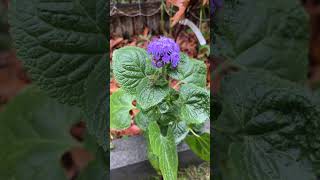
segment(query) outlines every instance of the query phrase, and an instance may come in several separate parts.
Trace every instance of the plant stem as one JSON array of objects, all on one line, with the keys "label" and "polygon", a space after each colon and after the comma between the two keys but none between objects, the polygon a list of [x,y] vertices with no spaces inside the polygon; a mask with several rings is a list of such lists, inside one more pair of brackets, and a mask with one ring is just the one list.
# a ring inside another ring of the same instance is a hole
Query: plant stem
[{"label": "plant stem", "polygon": [[203,16],[202,18],[203,14],[203,7],[201,4],[200,11],[200,17],[199,28],[202,33],[202,22]]},{"label": "plant stem", "polygon": [[160,24],[161,30],[163,34],[167,35],[167,31],[166,33],[165,28],[164,13],[164,7],[165,9],[164,5],[165,7],[164,1],[161,1],[161,17]]},{"label": "plant stem", "polygon": [[201,137],[193,131],[192,128],[189,128],[190,132],[195,136],[199,138]]},{"label": "plant stem", "polygon": [[163,77],[165,77],[166,81],[167,79],[167,66],[166,65],[161,69]]}]

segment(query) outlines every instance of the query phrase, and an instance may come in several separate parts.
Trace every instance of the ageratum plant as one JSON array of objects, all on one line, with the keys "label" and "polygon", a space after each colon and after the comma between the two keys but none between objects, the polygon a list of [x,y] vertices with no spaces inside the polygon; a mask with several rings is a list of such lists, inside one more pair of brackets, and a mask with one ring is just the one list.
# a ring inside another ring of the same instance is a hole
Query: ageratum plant
[{"label": "ageratum plant", "polygon": [[[162,175],[165,180],[173,180],[177,179],[178,164],[178,158],[176,146],[184,140],[195,153],[201,158],[207,161],[210,159],[210,138],[208,133],[201,133],[201,128],[206,121],[209,120],[209,92],[206,88],[206,76],[207,71],[206,66],[203,62],[189,57],[185,54],[180,52],[180,48],[171,38],[163,37],[154,40],[148,45],[147,50],[141,48],[129,46],[118,49],[113,54],[113,70],[116,81],[121,85],[121,88],[111,96],[111,102],[110,125],[112,129],[122,130],[130,127],[131,121],[129,111],[133,109],[138,109],[139,111],[134,120],[142,131],[147,143],[147,152],[149,160],[158,173]],[[170,86],[173,81],[179,81],[174,87]],[[136,106],[131,105],[134,100],[136,100]]]}]

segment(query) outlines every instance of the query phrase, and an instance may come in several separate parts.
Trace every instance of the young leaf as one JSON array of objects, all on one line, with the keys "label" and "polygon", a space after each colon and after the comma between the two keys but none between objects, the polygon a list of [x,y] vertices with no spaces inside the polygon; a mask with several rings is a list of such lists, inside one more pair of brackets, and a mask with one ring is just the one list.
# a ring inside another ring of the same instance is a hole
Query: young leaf
[{"label": "young leaf", "polygon": [[138,102],[142,109],[149,109],[149,108],[158,104],[168,95],[170,91],[169,86],[162,86],[152,85],[151,83],[148,79],[144,78],[140,83],[137,88],[137,104]]},{"label": "young leaf", "polygon": [[185,54],[181,53],[181,59],[177,69],[170,69],[169,74],[171,78],[175,79],[187,84],[190,83],[194,84],[200,87],[206,87],[207,69],[205,63],[201,61],[195,59],[191,59]]},{"label": "young leaf", "polygon": [[[13,0],[10,5],[9,21],[14,42],[17,51],[17,55],[29,72],[33,81],[52,96],[58,98],[60,102],[79,106],[83,105],[85,83],[88,77],[99,61],[107,62],[107,29],[106,23],[107,5],[104,0],[94,0],[90,1],[78,0],[54,0],[48,1],[34,0],[35,1]],[[100,83],[105,84],[106,80]]]},{"label": "young leaf", "polygon": [[280,1],[274,0],[262,0],[258,1],[254,0],[225,0],[224,5],[217,14],[215,33],[214,35],[216,40],[214,46],[213,53],[217,56],[221,56],[245,66],[250,67],[259,68],[270,71],[283,78],[299,82],[304,82],[307,78],[308,52],[309,37],[308,22],[306,14],[300,1],[296,0],[291,1],[289,0]]},{"label": "young leaf", "polygon": [[178,162],[178,157],[174,136],[171,128],[168,129],[167,136],[163,136],[160,131],[160,129],[157,123],[157,122],[154,121],[149,124],[147,135],[148,133],[148,140],[150,144],[149,149],[150,147],[149,151],[158,158],[159,166],[159,168],[164,179],[165,180],[176,180],[177,178]]},{"label": "young leaf", "polygon": [[110,103],[111,107],[110,112],[110,128],[120,130],[125,129],[130,127],[131,122],[131,118],[129,112],[129,111],[135,107],[132,105],[133,97],[125,92],[121,87],[117,92],[114,92],[111,96]]},{"label": "young leaf", "polygon": [[151,121],[155,121],[159,120],[160,116],[161,116],[159,111],[155,108],[153,108],[147,111],[141,110],[140,110],[138,114],[135,117],[135,122],[139,128],[143,130],[144,131],[146,131]]},{"label": "young leaf", "polygon": [[180,90],[181,92],[180,97],[181,103],[182,101],[181,112],[181,119],[182,119],[188,123],[186,124],[198,124],[203,123],[207,120],[209,120],[209,114],[210,108],[209,101],[209,92],[205,89],[204,89],[192,84],[185,84],[183,85],[182,85]]},{"label": "young leaf", "polygon": [[146,76],[146,59],[148,58],[147,54],[145,50],[141,48],[128,46],[115,50],[113,54],[113,71],[115,78],[117,81],[121,86],[123,88],[129,92],[134,95],[137,93],[137,87],[142,81]]},{"label": "young leaf", "polygon": [[70,107],[59,103],[45,95],[35,87],[28,87],[8,104],[0,115],[0,157],[1,161],[0,166],[0,179],[26,179],[41,180],[45,179],[52,180],[65,180],[67,179],[60,163],[60,160],[63,153],[80,144],[73,139],[70,133],[70,129],[72,125],[80,120],[81,118],[79,109]]},{"label": "young leaf", "polygon": [[187,136],[187,137],[185,140],[188,145],[193,152],[202,159],[206,161],[210,161],[210,134],[206,133],[203,133],[204,134],[200,134],[202,135],[198,137],[193,135],[191,136],[192,135]]}]

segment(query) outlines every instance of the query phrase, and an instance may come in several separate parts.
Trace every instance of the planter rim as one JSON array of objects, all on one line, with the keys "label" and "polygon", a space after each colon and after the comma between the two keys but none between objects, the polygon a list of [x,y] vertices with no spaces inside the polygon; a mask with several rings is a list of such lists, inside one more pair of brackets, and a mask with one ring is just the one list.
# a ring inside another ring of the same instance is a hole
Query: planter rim
[{"label": "planter rim", "polygon": [[[115,148],[114,149],[110,151],[110,168],[111,170],[138,163],[147,160],[147,153],[146,145],[144,137],[141,134],[140,136],[136,136],[130,137],[123,139],[119,139],[112,141],[113,144]],[[177,146],[178,153],[179,152],[189,150],[188,144],[182,143]],[[208,120],[205,124],[204,128],[204,132],[210,132],[210,123]]]}]

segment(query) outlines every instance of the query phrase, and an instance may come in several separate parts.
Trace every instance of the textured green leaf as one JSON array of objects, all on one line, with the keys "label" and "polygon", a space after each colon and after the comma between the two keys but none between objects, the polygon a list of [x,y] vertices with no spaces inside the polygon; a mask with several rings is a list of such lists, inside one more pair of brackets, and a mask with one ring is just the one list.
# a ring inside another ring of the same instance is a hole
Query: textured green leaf
[{"label": "textured green leaf", "polygon": [[152,121],[156,121],[160,119],[161,115],[159,111],[155,108],[153,108],[147,111],[141,110],[140,110],[138,114],[135,117],[135,122],[139,128],[143,130],[144,131],[146,131],[148,127],[150,122]]},{"label": "textured green leaf", "polygon": [[160,126],[168,126],[169,124],[178,122],[181,120],[180,115],[180,106],[179,101],[177,101],[179,97],[179,92],[173,89],[170,89],[170,93],[163,102],[156,106],[160,114],[160,118],[157,119],[158,122]]},{"label": "textured green leaf", "polygon": [[140,111],[135,117],[135,122],[140,129],[144,131],[146,131],[149,123],[152,119],[149,119],[147,115],[144,112]]},{"label": "textured green leaf", "polygon": [[136,47],[127,46],[116,50],[113,53],[113,71],[115,78],[117,81],[121,86],[123,88],[129,92],[134,95],[137,93],[137,87],[142,81],[146,76],[146,61],[148,57],[146,52],[144,49]]},{"label": "textured green leaf", "polygon": [[285,0],[281,1],[275,0],[263,0],[259,1],[253,0],[226,0],[222,9],[217,13],[216,26],[214,30],[215,42],[213,45],[213,54],[217,56],[221,56],[234,61],[242,65],[250,67],[260,68],[271,71],[280,77],[294,81],[305,81],[307,77],[309,33],[307,16],[300,1],[296,0]]},{"label": "textured green leaf", "polygon": [[148,132],[144,133],[144,136],[146,140],[147,148],[147,156],[149,161],[152,166],[157,172],[159,174],[161,174],[161,172],[159,164],[159,159],[158,157],[153,150],[151,146],[151,141],[150,141]]},{"label": "textured green leaf", "polygon": [[[147,110],[141,110],[140,108],[140,111],[135,118],[135,122],[138,126],[140,128],[145,132],[148,126],[151,121],[156,121],[158,122],[160,126],[167,126],[170,124],[174,130],[175,131],[177,131],[175,137],[179,137],[183,135],[185,131],[184,128],[185,122],[177,122],[180,120],[178,111],[179,107],[170,106],[168,111],[164,113],[162,112],[161,111],[161,105],[159,105],[151,108]],[[167,104],[166,102],[163,103]]]},{"label": "textured green leaf", "polygon": [[206,87],[207,69],[205,63],[201,61],[194,59],[189,58],[187,55],[182,53],[180,62],[177,68],[178,69],[170,69],[169,74],[170,77],[177,80],[181,81],[185,83],[191,83],[201,87]]},{"label": "textured green leaf", "polygon": [[85,84],[86,80],[99,61],[107,62],[107,45],[108,41],[106,37],[107,31],[106,25],[107,10],[105,0],[94,0],[90,1],[78,0],[53,0],[49,1],[35,0],[30,1],[20,0],[11,1],[9,20],[11,28],[11,32],[17,52],[18,58],[22,60],[32,78],[38,85],[52,96],[58,98],[60,102],[81,106],[83,103]]},{"label": "textured green leaf", "polygon": [[171,108],[169,112],[162,114],[161,114],[159,119],[157,120],[160,126],[166,126],[170,125],[170,124],[180,120],[179,113],[179,111],[174,111],[175,109],[179,109],[177,108]]},{"label": "textured green leaf", "polygon": [[86,85],[84,97],[85,102],[83,106],[86,118],[85,118],[89,132],[96,137],[98,144],[102,146],[106,150],[109,146],[108,140],[109,138],[109,134],[108,132],[109,126],[107,123],[109,113],[109,107],[107,104],[109,101],[109,96],[107,96],[107,90],[108,92],[106,81],[107,77],[108,69],[107,65],[105,61],[100,61],[96,66],[92,73],[89,75],[85,84]]},{"label": "textured green leaf", "polygon": [[149,124],[148,131],[148,140],[150,144],[149,149],[150,150],[152,155],[157,157],[158,159],[159,164],[159,168],[164,179],[165,180],[176,180],[177,178],[178,162],[178,157],[174,136],[172,130],[173,129],[169,129],[166,136],[163,136],[160,131],[160,129],[157,123],[153,121]]},{"label": "textured green leaf", "polygon": [[236,179],[251,180],[255,179],[272,180],[277,179],[282,180],[301,179],[314,179],[319,172],[319,154],[320,141],[317,137],[319,126],[320,112],[320,108],[316,97],[307,89],[289,81],[282,79],[267,72],[259,70],[248,70],[231,74],[223,78],[221,85],[221,91],[219,91],[219,100],[222,106],[222,111],[213,126],[220,140],[216,141],[217,152],[228,152],[228,155],[224,154],[220,162],[224,179],[231,180]]},{"label": "textured green leaf", "polygon": [[168,103],[166,102],[164,102],[159,105],[159,110],[161,114],[167,113],[170,109],[170,107]]},{"label": "textured green leaf", "polygon": [[180,90],[181,94],[180,95],[180,99],[182,103],[181,110],[181,118],[189,124],[198,124],[203,123],[207,120],[209,120],[209,116],[210,106],[209,102],[210,96],[208,91],[207,90],[192,84],[185,84],[181,86]]},{"label": "textured green leaf", "polygon": [[110,104],[111,108],[110,113],[110,128],[119,130],[129,128],[131,123],[131,118],[129,112],[131,110],[134,108],[132,101],[134,100],[132,96],[128,94],[121,88],[116,92],[115,92],[111,95]]},{"label": "textured green leaf", "polygon": [[299,159],[294,153],[277,151],[278,150],[272,150],[268,144],[259,138],[245,138],[244,143],[233,143],[230,147],[229,152],[230,160],[227,165],[229,169],[226,179],[231,180],[297,180],[306,179],[311,180],[315,180],[317,179],[315,175],[312,170],[311,164],[309,162]]},{"label": "textured green leaf", "polygon": [[188,127],[185,121],[180,121],[178,122],[174,121],[173,123],[169,125],[172,128],[175,139],[175,143],[178,144],[185,139],[186,136],[188,135],[189,131]]},{"label": "textured green leaf", "polygon": [[170,91],[169,86],[161,86],[153,85],[148,79],[144,78],[140,83],[137,88],[137,101],[138,102],[142,109],[149,109],[149,108],[158,104],[163,101],[164,98],[168,95]]},{"label": "textured green leaf", "polygon": [[204,133],[200,136],[198,137],[193,135],[187,136],[187,138],[185,140],[188,145],[193,152],[202,159],[206,161],[210,161],[210,134],[206,133]]},{"label": "textured green leaf", "polygon": [[49,98],[40,91],[33,87],[29,87],[16,97],[8,104],[0,115],[0,157],[1,161],[0,166],[0,179],[32,180],[41,180],[45,179],[52,180],[60,180],[67,179],[60,163],[60,159],[63,153],[80,144],[73,139],[69,132],[72,125],[80,120],[81,118],[79,109],[66,106],[59,103],[54,100]]}]

